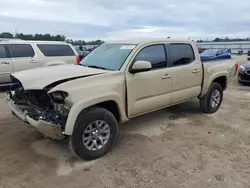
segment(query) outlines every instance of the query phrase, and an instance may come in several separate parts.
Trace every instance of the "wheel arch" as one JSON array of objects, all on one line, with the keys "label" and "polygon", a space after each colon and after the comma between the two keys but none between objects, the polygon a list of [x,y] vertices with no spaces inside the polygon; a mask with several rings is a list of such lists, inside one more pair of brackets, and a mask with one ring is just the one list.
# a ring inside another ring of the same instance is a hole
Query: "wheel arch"
[{"label": "wheel arch", "polygon": [[118,122],[123,122],[128,120],[125,113],[124,109],[125,109],[124,105],[122,101],[118,95],[114,94],[113,95],[109,94],[110,95],[105,95],[101,97],[100,96],[96,96],[86,99],[82,99],[73,105],[70,110],[66,123],[65,127],[64,134],[68,135],[72,135],[75,124],[75,123],[77,119],[81,113],[83,111],[93,107],[101,107],[108,110],[109,111],[113,114]]},{"label": "wheel arch", "polygon": [[205,85],[203,85],[202,91],[199,97],[197,98],[202,98],[208,91],[212,83],[216,82],[217,83],[221,84],[221,85],[223,89],[223,91],[226,90],[228,83],[228,73],[224,72],[226,73],[222,72],[221,74],[218,74],[210,77],[207,81]]},{"label": "wheel arch", "polygon": [[227,78],[224,74],[224,76],[220,76],[216,78],[211,82],[213,83],[214,82],[220,84],[222,86],[223,90],[224,91],[227,87]]}]

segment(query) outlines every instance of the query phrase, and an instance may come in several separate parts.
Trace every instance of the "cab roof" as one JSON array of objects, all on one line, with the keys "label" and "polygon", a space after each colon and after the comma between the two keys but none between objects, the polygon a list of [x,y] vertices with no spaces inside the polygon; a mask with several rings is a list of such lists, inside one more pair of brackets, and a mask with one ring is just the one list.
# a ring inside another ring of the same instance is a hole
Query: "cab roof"
[{"label": "cab roof", "polygon": [[146,43],[161,42],[169,42],[184,43],[193,43],[193,41],[185,40],[172,39],[168,38],[149,38],[147,39],[131,39],[121,40],[106,42],[109,43],[115,43],[119,44],[117,43],[124,44],[139,44]]}]

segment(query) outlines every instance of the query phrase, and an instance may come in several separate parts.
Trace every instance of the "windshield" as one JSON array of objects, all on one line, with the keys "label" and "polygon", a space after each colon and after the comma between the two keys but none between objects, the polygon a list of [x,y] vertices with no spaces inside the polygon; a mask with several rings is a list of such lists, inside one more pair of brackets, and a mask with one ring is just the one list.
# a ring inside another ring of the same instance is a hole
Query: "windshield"
[{"label": "windshield", "polygon": [[93,51],[83,59],[80,63],[80,65],[91,67],[104,69],[111,70],[120,70],[120,69],[128,56],[135,46],[136,45],[130,44],[132,45],[116,44],[109,44],[104,43]]},{"label": "windshield", "polygon": [[206,50],[202,53],[200,54],[203,55],[212,55],[216,54],[216,50],[212,49],[208,49],[210,50]]}]

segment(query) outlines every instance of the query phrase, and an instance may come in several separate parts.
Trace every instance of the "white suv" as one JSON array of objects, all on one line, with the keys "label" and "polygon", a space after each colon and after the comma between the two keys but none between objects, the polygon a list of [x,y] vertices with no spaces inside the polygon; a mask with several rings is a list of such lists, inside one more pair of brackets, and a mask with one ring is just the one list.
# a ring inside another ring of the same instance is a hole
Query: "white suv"
[{"label": "white suv", "polygon": [[0,41],[0,86],[12,85],[11,84],[10,74],[14,72],[45,66],[59,65],[66,64],[74,64],[79,63],[80,59],[75,49],[72,45],[65,42],[45,41],[32,41],[12,40],[7,41]]}]

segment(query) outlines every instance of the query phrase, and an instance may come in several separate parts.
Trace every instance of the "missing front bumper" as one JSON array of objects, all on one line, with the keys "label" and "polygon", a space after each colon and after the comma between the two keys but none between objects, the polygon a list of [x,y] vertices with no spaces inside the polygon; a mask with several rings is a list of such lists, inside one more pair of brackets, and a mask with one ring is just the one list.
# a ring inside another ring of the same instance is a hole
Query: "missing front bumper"
[{"label": "missing front bumper", "polygon": [[14,104],[11,100],[7,102],[12,112],[21,120],[26,123],[27,123],[33,127],[34,127],[42,134],[46,137],[48,137],[54,140],[60,140],[66,137],[65,136],[64,134],[63,134],[60,126],[46,122],[42,120],[39,120],[37,121],[28,116],[28,115],[19,108],[18,109],[18,105]]}]

